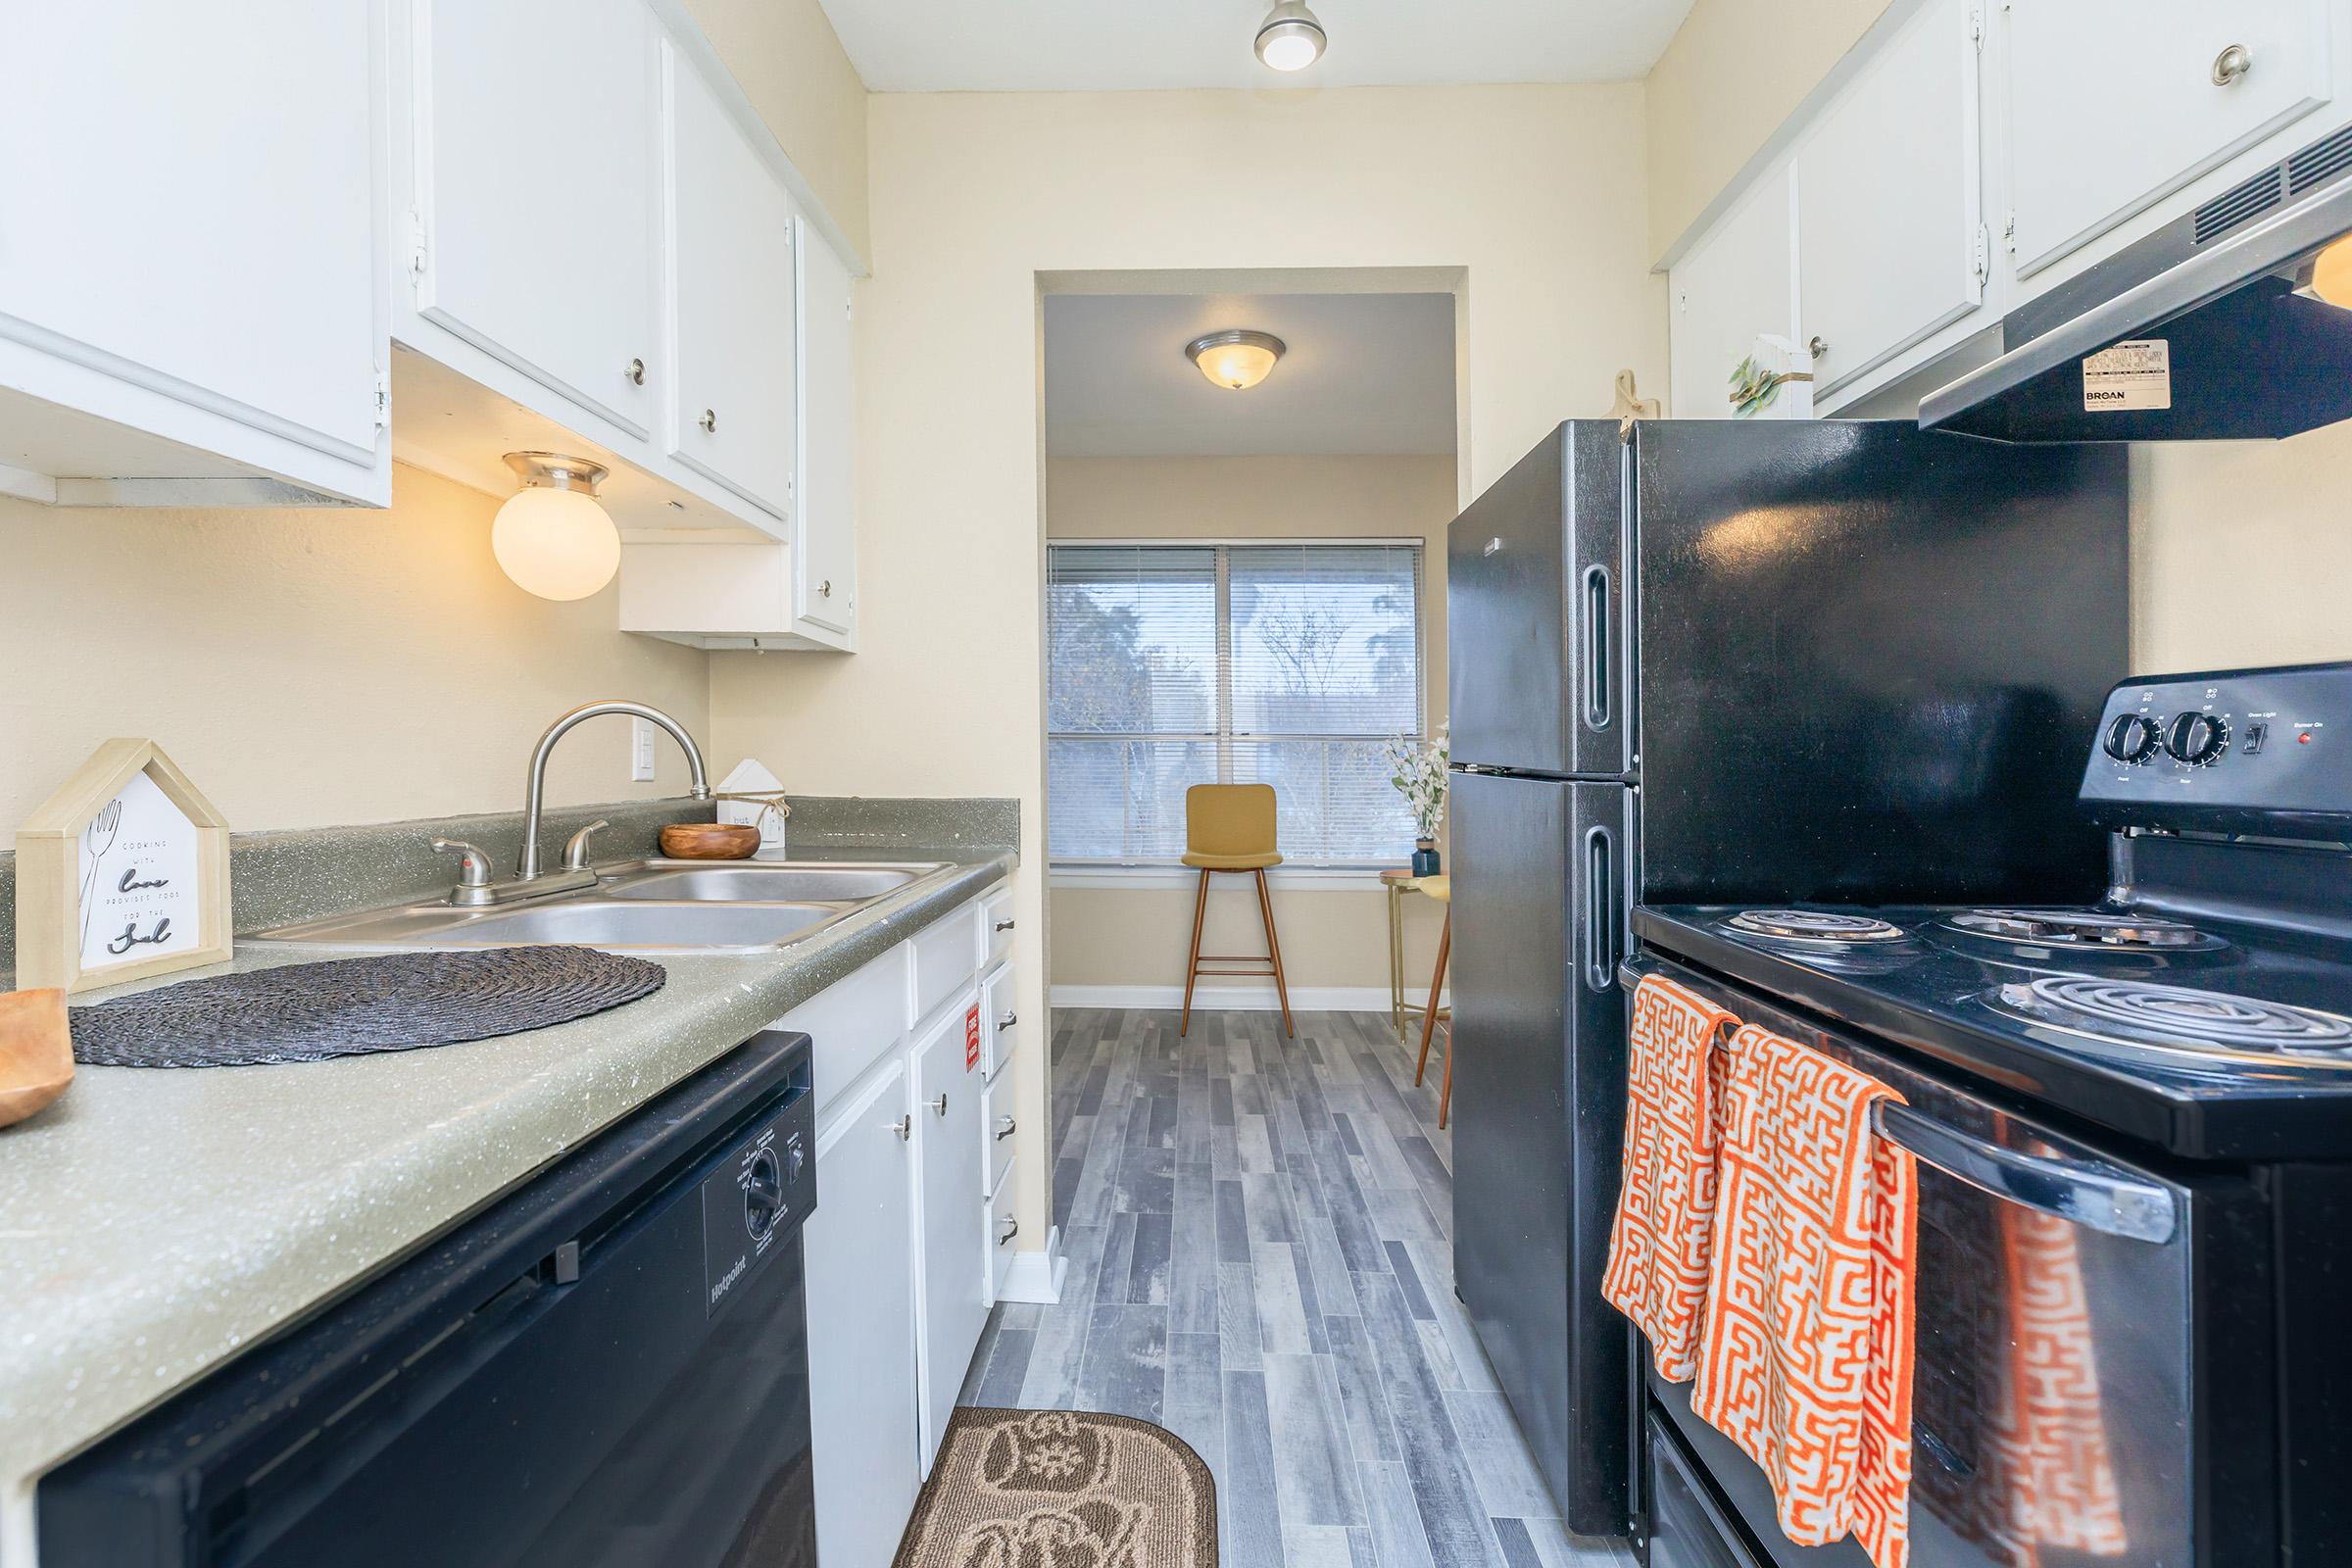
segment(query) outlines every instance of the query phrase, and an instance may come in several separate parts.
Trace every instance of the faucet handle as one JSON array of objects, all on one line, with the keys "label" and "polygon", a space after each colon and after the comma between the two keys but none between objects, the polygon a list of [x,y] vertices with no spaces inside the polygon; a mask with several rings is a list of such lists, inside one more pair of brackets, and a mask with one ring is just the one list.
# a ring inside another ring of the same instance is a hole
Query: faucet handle
[{"label": "faucet handle", "polygon": [[583,870],[588,868],[588,846],[591,835],[609,825],[608,819],[599,819],[579,829],[567,840],[564,854],[564,867],[567,870]]},{"label": "faucet handle", "polygon": [[490,884],[491,862],[487,854],[478,847],[464,841],[435,837],[429,842],[436,852],[458,852],[462,856],[459,886],[465,888],[480,888]]}]

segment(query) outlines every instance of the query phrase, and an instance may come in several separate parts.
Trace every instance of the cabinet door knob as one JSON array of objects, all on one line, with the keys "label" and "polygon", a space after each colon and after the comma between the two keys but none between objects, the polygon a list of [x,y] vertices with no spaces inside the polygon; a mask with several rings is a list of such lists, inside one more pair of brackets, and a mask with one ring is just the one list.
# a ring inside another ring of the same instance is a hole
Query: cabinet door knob
[{"label": "cabinet door knob", "polygon": [[830,580],[825,578],[820,584],[820,597],[829,598],[832,590]]},{"label": "cabinet door knob", "polygon": [[700,426],[708,433],[715,433],[715,414],[713,410],[707,408],[703,413],[699,421]]},{"label": "cabinet door knob", "polygon": [[1015,929],[1015,919],[1009,917],[994,923],[993,930],[1000,933]]},{"label": "cabinet door knob", "polygon": [[2232,85],[2249,74],[2253,63],[2250,51],[2243,44],[2231,44],[2221,51],[2214,60],[2211,71],[2211,80],[2215,85],[2225,87]]},{"label": "cabinet door knob", "polygon": [[1006,1216],[998,1238],[998,1245],[1002,1246],[1010,1242],[1019,1233],[1019,1225],[1016,1217]]},{"label": "cabinet door knob", "polygon": [[943,1092],[936,1100],[927,1102],[940,1117],[945,1117],[948,1109],[949,1098],[947,1094]]},{"label": "cabinet door knob", "polygon": [[911,1116],[904,1116],[889,1125],[889,1130],[894,1131],[904,1142],[911,1139]]},{"label": "cabinet door knob", "polygon": [[1010,1115],[1002,1116],[994,1135],[997,1141],[1002,1141],[1014,1133],[1017,1125],[1015,1118]]},{"label": "cabinet door knob", "polygon": [[1817,360],[1825,356],[1829,349],[1829,345],[1821,335],[1813,335],[1808,342],[1808,350],[1810,358]]},{"label": "cabinet door knob", "polygon": [[645,382],[646,370],[645,363],[640,357],[630,360],[624,370],[624,377],[634,385],[642,386]]},{"label": "cabinet door knob", "polygon": [[1017,1024],[1017,1012],[1008,1010],[1000,1017],[997,1023],[997,1027],[1000,1031],[1009,1030]]}]

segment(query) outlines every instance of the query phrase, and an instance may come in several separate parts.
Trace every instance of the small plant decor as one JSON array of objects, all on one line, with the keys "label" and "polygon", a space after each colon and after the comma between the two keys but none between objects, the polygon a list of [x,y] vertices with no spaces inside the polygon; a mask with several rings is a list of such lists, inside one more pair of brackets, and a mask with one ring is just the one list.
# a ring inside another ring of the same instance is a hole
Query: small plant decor
[{"label": "small plant decor", "polygon": [[1446,727],[1442,725],[1434,735],[1424,738],[1397,736],[1388,741],[1386,751],[1393,769],[1391,784],[1403,796],[1415,822],[1416,846],[1413,863],[1414,875],[1436,875],[1440,865],[1435,842],[1444,820],[1446,799],[1449,741]]}]

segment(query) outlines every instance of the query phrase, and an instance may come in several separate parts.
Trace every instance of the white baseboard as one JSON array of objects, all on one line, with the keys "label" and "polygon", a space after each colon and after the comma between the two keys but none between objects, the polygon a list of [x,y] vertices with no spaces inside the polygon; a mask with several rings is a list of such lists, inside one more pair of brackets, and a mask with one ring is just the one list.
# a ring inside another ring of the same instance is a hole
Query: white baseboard
[{"label": "white baseboard", "polygon": [[[1055,984],[1050,988],[1050,1002],[1053,1006],[1174,1010],[1182,1006],[1185,994],[1181,985],[1081,985]],[[1293,1011],[1388,1011],[1392,999],[1386,987],[1292,987],[1288,991]],[[1278,1010],[1280,1004],[1272,984],[1196,988],[1193,1004],[1195,1011]],[[1407,991],[1408,1002],[1426,997]],[[1448,992],[1441,996],[1442,1004],[1450,1004]]]},{"label": "white baseboard", "polygon": [[1059,1248],[1059,1228],[1055,1227],[1049,1232],[1044,1250],[1016,1252],[1006,1271],[998,1300],[1054,1304],[1059,1302],[1068,1260]]}]

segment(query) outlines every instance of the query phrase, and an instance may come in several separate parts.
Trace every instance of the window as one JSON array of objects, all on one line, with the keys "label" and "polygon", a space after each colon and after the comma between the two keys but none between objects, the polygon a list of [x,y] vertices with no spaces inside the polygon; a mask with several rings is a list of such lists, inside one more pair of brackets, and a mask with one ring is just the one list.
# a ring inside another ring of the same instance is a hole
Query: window
[{"label": "window", "polygon": [[1388,737],[1421,733],[1420,545],[1319,542],[1280,544],[1056,544],[1050,548],[1048,625],[1050,856],[1055,862],[1174,862],[1185,849],[1184,791],[1202,782],[1267,782],[1278,790],[1280,849],[1289,861],[1326,865],[1396,863],[1410,851],[1413,827],[1384,751]]}]

